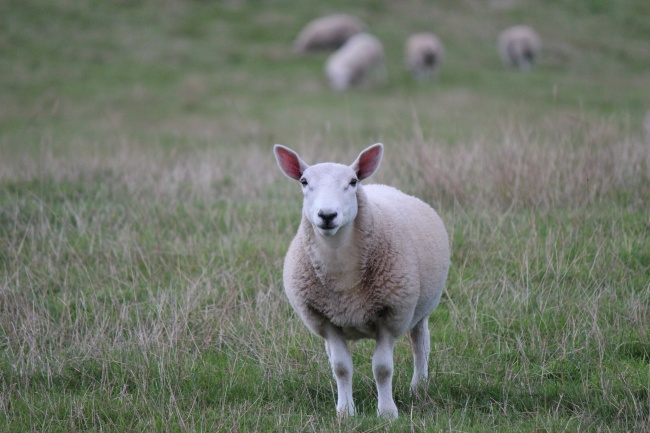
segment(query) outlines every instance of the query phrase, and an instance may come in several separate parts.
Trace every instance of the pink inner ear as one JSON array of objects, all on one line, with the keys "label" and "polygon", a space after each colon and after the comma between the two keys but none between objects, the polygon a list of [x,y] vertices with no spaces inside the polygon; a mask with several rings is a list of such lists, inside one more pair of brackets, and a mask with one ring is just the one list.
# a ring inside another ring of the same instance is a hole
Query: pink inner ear
[{"label": "pink inner ear", "polygon": [[358,169],[358,174],[359,179],[364,179],[372,175],[376,170],[381,160],[382,150],[382,146],[376,146],[369,149],[365,152],[361,154],[359,158]]},{"label": "pink inner ear", "polygon": [[299,161],[297,157],[291,153],[283,149],[277,148],[277,153],[279,164],[286,175],[294,179],[299,180],[302,174]]}]

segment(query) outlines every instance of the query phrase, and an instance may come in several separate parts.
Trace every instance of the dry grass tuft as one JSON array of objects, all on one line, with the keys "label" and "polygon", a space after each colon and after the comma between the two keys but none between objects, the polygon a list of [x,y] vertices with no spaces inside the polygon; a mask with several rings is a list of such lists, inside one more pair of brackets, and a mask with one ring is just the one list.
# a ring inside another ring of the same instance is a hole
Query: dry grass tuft
[{"label": "dry grass tuft", "polygon": [[641,140],[609,133],[609,126],[604,122],[591,127],[581,134],[569,134],[559,139],[539,138],[527,133],[507,134],[502,141],[495,143],[478,142],[452,147],[426,143],[413,144],[409,163],[422,180],[418,188],[425,196],[459,203],[464,206],[483,207],[487,206],[532,208],[547,211],[555,207],[576,208],[597,204],[606,200],[622,201],[634,206],[643,206],[650,201],[650,149]]}]

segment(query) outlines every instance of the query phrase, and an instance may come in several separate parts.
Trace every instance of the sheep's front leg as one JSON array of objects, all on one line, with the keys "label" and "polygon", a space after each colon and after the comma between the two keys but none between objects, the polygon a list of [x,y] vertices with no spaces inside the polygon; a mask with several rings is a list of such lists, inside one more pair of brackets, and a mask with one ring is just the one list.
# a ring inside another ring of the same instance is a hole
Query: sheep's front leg
[{"label": "sheep's front leg", "polygon": [[425,317],[410,331],[410,338],[412,347],[412,351],[414,359],[414,372],[410,387],[412,392],[414,392],[419,384],[426,379],[428,372],[428,359],[430,351],[430,334],[428,326],[428,317]]},{"label": "sheep's front leg", "polygon": [[355,411],[352,394],[352,381],[353,369],[352,356],[348,349],[343,335],[332,328],[326,335],[326,350],[337,384],[337,391],[338,399],[336,407],[338,415],[354,415]]},{"label": "sheep's front leg", "polygon": [[398,414],[397,408],[394,402],[392,394],[393,358],[393,351],[396,340],[388,331],[381,330],[378,335],[376,348],[372,360],[373,373],[376,383],[378,395],[378,415],[397,418]]}]

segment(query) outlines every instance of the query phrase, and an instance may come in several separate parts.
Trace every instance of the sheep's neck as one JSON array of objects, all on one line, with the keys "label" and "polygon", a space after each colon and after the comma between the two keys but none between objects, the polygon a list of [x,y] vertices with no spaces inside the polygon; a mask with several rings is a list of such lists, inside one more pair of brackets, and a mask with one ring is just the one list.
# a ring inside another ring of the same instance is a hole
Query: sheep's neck
[{"label": "sheep's neck", "polygon": [[308,243],[308,251],[317,276],[323,285],[335,291],[347,291],[354,290],[361,286],[365,267],[365,259],[367,255],[367,246],[372,243],[371,239],[373,235],[372,229],[374,221],[364,192],[360,186],[357,195],[358,207],[357,216],[352,223],[340,229],[335,236],[327,237],[321,235],[311,228]]},{"label": "sheep's neck", "polygon": [[322,283],[332,290],[337,291],[344,291],[351,290],[360,285],[362,274],[360,247],[359,241],[355,235],[355,230],[351,224],[340,229],[335,236],[327,237],[313,231],[310,255],[317,274]]}]

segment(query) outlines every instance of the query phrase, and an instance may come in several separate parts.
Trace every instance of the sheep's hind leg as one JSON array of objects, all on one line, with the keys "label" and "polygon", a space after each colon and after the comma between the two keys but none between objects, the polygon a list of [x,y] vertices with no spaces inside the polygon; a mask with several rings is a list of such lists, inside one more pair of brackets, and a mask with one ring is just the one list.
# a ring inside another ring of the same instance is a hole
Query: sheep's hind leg
[{"label": "sheep's hind leg", "polygon": [[412,392],[415,392],[419,384],[427,378],[428,372],[428,359],[430,351],[430,333],[428,327],[428,316],[419,321],[410,332],[410,337],[414,362],[414,372],[410,387]]},{"label": "sheep's hind leg", "polygon": [[393,357],[393,351],[396,340],[388,331],[381,330],[378,335],[376,348],[372,360],[373,373],[376,383],[378,395],[378,412],[380,416],[385,416],[393,418],[397,418],[398,412],[392,396],[392,379],[394,366]]},{"label": "sheep's hind leg", "polygon": [[334,329],[327,333],[326,340],[326,350],[337,384],[337,391],[338,399],[336,407],[338,415],[354,415],[355,411],[352,394],[352,382],[353,368],[352,357],[347,347],[345,340],[341,334]]}]

